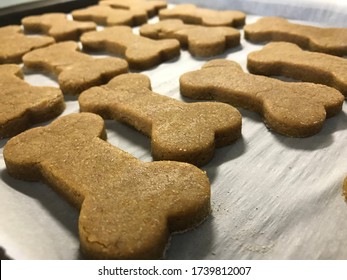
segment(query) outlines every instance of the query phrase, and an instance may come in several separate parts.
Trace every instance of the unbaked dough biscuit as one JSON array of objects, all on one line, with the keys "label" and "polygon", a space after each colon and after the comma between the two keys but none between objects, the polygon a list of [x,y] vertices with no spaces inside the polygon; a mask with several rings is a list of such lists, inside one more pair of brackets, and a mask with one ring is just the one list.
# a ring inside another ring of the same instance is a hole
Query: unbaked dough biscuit
[{"label": "unbaked dough biscuit", "polygon": [[284,41],[294,43],[301,47],[301,48],[313,51],[326,53],[340,56],[347,55],[347,28],[326,28],[292,23],[283,18],[277,17],[265,17],[260,19],[255,23],[244,26],[245,38],[251,42],[278,41]]},{"label": "unbaked dough biscuit", "polygon": [[23,28],[24,26],[25,31],[31,32],[42,33],[46,34],[52,37],[57,41],[74,40],[78,41],[81,34],[87,31],[91,31],[96,30],[96,24],[93,22],[83,22],[68,20],[67,15],[62,13],[48,13],[41,15],[24,17],[22,20]]},{"label": "unbaked dough biscuit", "polygon": [[341,111],[344,97],[340,92],[332,88],[326,86],[309,83],[300,83],[284,82],[276,79],[244,73],[242,69],[237,62],[221,59],[219,60],[213,60],[205,64],[201,70],[185,73],[180,78],[180,86],[181,94],[189,98],[198,99],[217,100],[248,109],[262,114],[264,121],[268,127],[281,134],[294,137],[304,137],[312,135],[320,131],[326,118],[333,116]]},{"label": "unbaked dough biscuit", "polygon": [[32,86],[24,81],[20,66],[15,65],[7,64],[3,65],[0,65],[0,138],[10,137],[23,131],[35,123],[47,121],[59,115],[64,110],[65,106],[63,95],[59,89],[52,87],[42,87]]},{"label": "unbaked dough biscuit", "polygon": [[157,65],[165,61],[173,58],[179,56],[180,52],[180,45],[178,41],[174,39],[161,40],[159,41],[150,39],[133,33],[131,28],[127,26],[106,27],[104,30],[100,31],[87,32],[81,36],[81,41],[84,49],[91,51],[107,51],[118,55],[122,55],[128,61],[130,68],[141,69],[147,69]]},{"label": "unbaked dough biscuit", "polygon": [[22,31],[20,26],[14,25],[3,27],[0,28],[0,64],[9,63],[20,63],[24,54],[32,50],[50,45],[55,42],[54,38],[46,36],[28,36],[24,35]]},{"label": "unbaked dough biscuit", "polygon": [[241,136],[241,116],[238,110],[227,104],[213,102],[185,103],[169,97],[152,92],[149,78],[141,74],[125,74],[112,79],[106,86],[94,87],[82,93],[79,98],[80,110],[99,114],[106,119],[115,119],[130,125],[151,138],[151,145],[152,155],[155,160],[171,160],[188,162],[200,166],[206,164],[213,156],[215,147],[225,146],[231,143]]},{"label": "unbaked dough biscuit", "polygon": [[11,139],[5,146],[3,152],[7,170],[11,176],[24,180],[45,182],[80,210],[78,225],[81,248],[88,258],[107,259],[150,259],[162,257],[172,232],[183,231],[195,227],[205,219],[210,212],[210,184],[206,174],[195,166],[185,163],[165,161],[145,163],[101,139],[106,137],[103,120],[99,116],[88,113],[66,115],[60,118],[45,127],[40,127],[29,130]]},{"label": "unbaked dough biscuit", "polygon": [[304,51],[294,44],[283,42],[268,43],[264,48],[259,51],[252,52],[248,55],[247,64],[248,70],[252,73],[270,76],[281,75],[299,80],[327,85],[335,88],[340,91],[343,95],[347,96],[347,60],[344,58],[317,52]]},{"label": "unbaked dough biscuit", "polygon": [[27,67],[55,74],[58,78],[58,82],[64,94],[69,94],[76,95],[88,88],[106,83],[112,78],[117,75],[124,73],[128,71],[128,65],[126,61],[122,59],[113,57],[100,58],[98,59],[79,51],[78,43],[71,41],[67,41],[59,43],[27,53],[23,58],[24,65]]},{"label": "unbaked dough biscuit", "polygon": [[159,11],[159,16],[160,20],[167,19],[180,19],[184,22],[190,24],[199,24],[207,26],[229,26],[238,27],[244,25],[246,16],[243,12],[231,10],[226,10],[222,11],[214,10],[210,9],[200,8],[192,4],[182,4],[168,9],[163,9]]},{"label": "unbaked dough biscuit", "polygon": [[196,25],[185,24],[179,19],[171,19],[163,20],[157,23],[151,24],[146,24],[141,26],[140,31],[140,35],[154,39],[166,39],[173,38],[178,40],[183,48],[187,48],[192,55],[204,57],[217,55],[223,53],[228,49],[240,45],[240,32],[232,27],[208,27]]}]

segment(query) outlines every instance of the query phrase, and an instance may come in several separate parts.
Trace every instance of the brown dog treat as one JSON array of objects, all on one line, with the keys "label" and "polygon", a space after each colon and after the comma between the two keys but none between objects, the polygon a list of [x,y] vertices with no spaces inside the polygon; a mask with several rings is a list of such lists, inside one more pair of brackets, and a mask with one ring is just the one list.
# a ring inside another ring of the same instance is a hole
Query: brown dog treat
[{"label": "brown dog treat", "polygon": [[183,231],[195,227],[207,217],[210,211],[210,183],[205,173],[192,165],[184,163],[166,161],[145,163],[99,138],[105,138],[104,122],[99,116],[87,113],[69,115],[58,119],[48,126],[31,129],[13,138],[5,145],[3,153],[8,172],[12,176],[20,179],[32,181],[44,181],[80,210],[79,223],[79,233],[82,251],[90,258],[107,259],[137,259],[162,257],[169,240],[171,232]]},{"label": "brown dog treat", "polygon": [[155,0],[151,1],[143,0],[104,0],[99,2],[99,5],[106,5],[114,8],[131,10],[134,9],[141,9],[147,12],[148,17],[152,17],[158,14],[158,11],[167,7],[167,2],[165,1]]},{"label": "brown dog treat", "polygon": [[253,52],[248,55],[247,68],[252,73],[266,75],[281,75],[308,82],[324,84],[335,88],[347,97],[347,60],[342,58],[331,55],[315,52],[304,51],[294,44],[282,42],[277,42],[275,43],[270,43],[263,48],[262,50]]},{"label": "brown dog treat", "polygon": [[294,43],[298,45],[302,48],[314,51],[326,53],[340,56],[347,55],[347,28],[323,28],[312,26],[290,23],[287,19],[276,17],[266,17],[260,19],[255,23],[247,25],[244,28],[246,39],[252,42],[277,41],[284,41]]},{"label": "brown dog treat", "polygon": [[200,166],[207,163],[213,156],[214,148],[227,145],[241,136],[241,115],[236,109],[226,104],[211,102],[189,104],[152,92],[149,78],[141,74],[124,74],[113,79],[105,86],[92,88],[82,93],[79,98],[80,110],[99,114],[106,119],[115,119],[130,125],[151,138],[152,142],[152,155],[155,160],[172,160],[188,162]]},{"label": "brown dog treat", "polygon": [[47,121],[59,115],[65,108],[64,98],[60,90],[53,87],[40,87],[32,86],[24,81],[20,66],[7,64],[5,65],[0,65],[0,138],[10,137],[19,133],[36,123]]},{"label": "brown dog treat", "polygon": [[22,31],[20,26],[14,25],[3,27],[0,28],[0,63],[20,63],[24,54],[32,50],[43,47],[47,46],[55,42],[52,37],[44,36],[28,36],[24,35]]},{"label": "brown dog treat", "polygon": [[95,51],[106,51],[124,56],[124,58],[128,61],[130,68],[143,69],[147,69],[154,66],[178,56],[180,53],[180,45],[178,41],[173,39],[163,40],[157,41],[134,34],[131,28],[126,26],[117,26],[106,28],[101,31],[95,31],[86,33],[81,36],[81,41],[84,49]]},{"label": "brown dog treat", "polygon": [[25,31],[32,32],[43,33],[53,37],[56,41],[73,40],[78,40],[81,34],[87,31],[91,31],[96,30],[96,24],[93,22],[80,22],[76,21],[68,20],[66,15],[62,13],[48,13],[43,15],[33,16],[29,16],[22,19],[22,23],[24,27]]},{"label": "brown dog treat", "polygon": [[180,88],[182,95],[195,99],[204,99],[221,101],[257,112],[263,115],[264,121],[268,127],[281,134],[294,137],[304,137],[312,135],[318,132],[321,128],[326,117],[330,117],[335,115],[341,111],[344,98],[342,94],[334,89],[326,86],[309,83],[295,83],[285,82],[271,78],[249,74],[244,72],[236,62],[221,59],[219,60],[213,60],[205,64],[202,69],[184,74],[180,78]]},{"label": "brown dog treat", "polygon": [[117,75],[124,73],[128,71],[128,66],[126,61],[122,59],[112,57],[96,59],[89,55],[80,52],[77,43],[72,41],[65,41],[67,42],[58,43],[48,47],[36,50],[26,54],[23,58],[24,65],[27,67],[53,73],[58,76],[58,82],[64,94],[69,94],[76,95],[88,88],[106,83],[112,78]]},{"label": "brown dog treat", "polygon": [[240,11],[236,11],[230,10],[222,11],[200,8],[192,4],[182,4],[170,9],[164,9],[159,11],[159,16],[160,20],[167,19],[180,19],[184,22],[188,24],[198,24],[208,26],[232,26],[237,27],[241,26],[245,24],[245,19],[246,15]]},{"label": "brown dog treat", "polygon": [[204,57],[217,55],[222,53],[227,49],[240,45],[240,32],[234,28],[228,27],[206,27],[202,26],[185,24],[179,19],[164,20],[154,24],[146,24],[140,27],[140,35],[154,39],[173,38],[179,40],[182,47],[187,48],[192,55]]},{"label": "brown dog treat", "polygon": [[126,10],[122,9],[114,9],[109,6],[103,5],[96,5],[85,8],[72,11],[72,15],[73,19],[83,21],[93,21],[100,25],[112,26],[113,25],[124,25],[135,26],[140,25],[147,22],[148,19],[146,11],[139,9]]}]

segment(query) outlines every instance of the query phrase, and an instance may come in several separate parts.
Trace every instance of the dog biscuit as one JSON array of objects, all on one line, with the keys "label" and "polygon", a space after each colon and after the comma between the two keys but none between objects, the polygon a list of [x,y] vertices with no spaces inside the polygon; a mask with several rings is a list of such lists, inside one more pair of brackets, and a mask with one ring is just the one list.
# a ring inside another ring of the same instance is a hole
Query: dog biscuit
[{"label": "dog biscuit", "polygon": [[230,10],[222,11],[214,10],[210,9],[200,8],[192,4],[182,4],[170,9],[163,9],[159,11],[159,16],[160,20],[167,19],[180,19],[184,22],[188,24],[198,24],[208,26],[230,26],[237,27],[245,25],[245,18],[246,16],[243,12]]},{"label": "dog biscuit", "polygon": [[228,27],[208,27],[195,25],[185,24],[180,19],[164,20],[154,24],[146,24],[140,27],[140,35],[154,39],[173,38],[178,40],[183,48],[187,48],[192,55],[204,57],[217,55],[222,53],[227,49],[240,45],[240,32],[234,28]]},{"label": "dog biscuit", "polygon": [[20,26],[14,25],[3,27],[0,28],[0,64],[9,63],[20,63],[24,54],[32,50],[50,45],[56,41],[52,37],[44,36],[28,36],[24,35],[22,31]]},{"label": "dog biscuit", "polygon": [[88,88],[106,83],[112,78],[117,75],[127,72],[128,68],[127,62],[123,59],[112,57],[96,59],[89,55],[80,52],[77,43],[72,41],[67,41],[59,43],[27,53],[23,58],[24,65],[27,67],[53,73],[58,76],[58,82],[64,94],[69,94],[76,95]]},{"label": "dog biscuit", "polygon": [[48,13],[43,15],[33,16],[29,16],[22,19],[22,23],[24,27],[25,31],[31,32],[42,33],[46,34],[52,37],[57,41],[74,40],[78,41],[81,34],[87,31],[91,31],[96,30],[96,24],[93,22],[80,22],[67,19],[67,15],[60,13]]},{"label": "dog biscuit", "polygon": [[60,90],[53,87],[40,87],[32,86],[24,81],[20,66],[7,64],[5,65],[0,65],[0,138],[10,137],[23,131],[35,123],[47,121],[59,115],[65,108],[64,98]]},{"label": "dog biscuit", "polygon": [[178,56],[180,53],[180,45],[178,41],[174,39],[161,40],[157,41],[134,34],[129,26],[116,26],[107,28],[101,31],[94,31],[85,33],[81,37],[81,41],[84,49],[94,51],[106,51],[123,56],[128,61],[130,68],[141,69],[147,69],[154,66]]},{"label": "dog biscuit", "polygon": [[72,15],[73,19],[83,21],[93,21],[99,25],[109,26],[118,25],[124,25],[135,26],[140,25],[147,22],[148,19],[146,11],[139,9],[123,10],[125,9],[114,9],[109,6],[103,5],[96,5],[85,8],[72,11]]},{"label": "dog biscuit", "polygon": [[204,99],[222,101],[236,106],[245,108],[262,114],[264,121],[268,127],[281,134],[294,137],[304,137],[312,135],[320,131],[326,117],[330,117],[335,115],[341,111],[344,98],[340,92],[332,88],[326,86],[309,83],[296,83],[286,82],[263,76],[254,75],[243,72],[242,68],[236,62],[220,59],[207,62],[201,70],[185,73],[180,78],[180,86],[181,94],[190,98],[197,99]]},{"label": "dog biscuit", "polygon": [[318,83],[330,86],[335,88],[347,97],[347,60],[343,58],[327,54],[315,52],[304,51],[294,44],[283,42],[273,42],[265,46],[262,50],[253,52],[248,55],[247,64],[248,70],[252,73],[271,76],[272,75],[280,75],[308,82]]},{"label": "dog biscuit", "polygon": [[190,229],[201,223],[210,214],[210,184],[206,174],[195,166],[185,163],[164,161],[145,163],[101,139],[106,137],[103,120],[99,116],[88,113],[79,113],[61,117],[48,126],[31,129],[11,139],[4,147],[4,157],[8,173],[12,176],[24,180],[45,182],[80,210],[78,226],[81,248],[86,257],[101,259],[150,259],[162,257],[169,240],[170,233]]},{"label": "dog biscuit", "polygon": [[227,104],[212,102],[205,102],[189,104],[152,92],[149,78],[141,74],[124,74],[113,79],[105,86],[91,88],[79,96],[80,110],[99,114],[106,119],[116,119],[133,127],[151,138],[151,145],[152,155],[155,160],[171,160],[188,162],[200,166],[206,164],[213,156],[214,148],[227,145],[234,141],[241,136],[241,114],[234,108]]},{"label": "dog biscuit", "polygon": [[347,55],[347,28],[324,28],[306,25],[292,23],[283,18],[277,17],[265,17],[260,19],[255,23],[247,25],[244,28],[246,39],[252,42],[277,41],[284,41],[294,43],[301,47],[301,48],[313,51],[326,53],[340,56]]}]

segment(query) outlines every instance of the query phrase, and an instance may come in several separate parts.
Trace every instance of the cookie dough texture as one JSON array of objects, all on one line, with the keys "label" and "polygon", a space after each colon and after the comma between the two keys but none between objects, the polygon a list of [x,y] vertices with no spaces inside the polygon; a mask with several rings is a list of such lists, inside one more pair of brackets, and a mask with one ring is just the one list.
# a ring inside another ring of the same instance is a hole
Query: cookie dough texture
[{"label": "cookie dough texture", "polygon": [[53,87],[42,87],[32,86],[24,81],[20,66],[7,64],[5,65],[0,65],[0,139],[13,136],[23,131],[35,123],[43,122],[51,119],[62,113],[65,108],[64,98],[60,90]]},{"label": "cookie dough texture", "polygon": [[79,113],[65,116],[56,120],[48,126],[31,129],[11,139],[4,147],[4,158],[9,175],[23,180],[36,181],[44,181],[80,210],[79,223],[79,234],[82,252],[89,258],[106,259],[150,259],[162,257],[172,232],[182,231],[195,227],[204,220],[210,211],[210,183],[205,173],[193,165],[175,162],[158,162],[144,163],[125,152],[111,145],[101,138],[105,138],[104,122],[99,116],[88,113]]},{"label": "cookie dough texture", "polygon": [[347,28],[325,28],[306,25],[293,23],[290,22],[286,19],[278,17],[265,17],[260,19],[255,23],[244,26],[245,38],[250,41],[255,43],[269,41],[284,41],[296,44],[302,48],[313,51],[326,53],[339,56],[347,55]]},{"label": "cookie dough texture", "polygon": [[252,52],[248,55],[247,62],[248,69],[251,73],[272,76],[281,75],[303,81],[323,84],[337,89],[345,96],[347,96],[347,60],[344,58],[317,52],[304,51],[295,44],[283,42],[274,42],[268,44],[262,49],[259,51]]},{"label": "cookie dough texture", "polygon": [[152,92],[149,78],[141,74],[124,74],[113,79],[105,86],[91,88],[80,95],[79,100],[81,111],[96,113],[107,119],[115,119],[133,127],[151,138],[152,157],[156,160],[171,160],[188,162],[200,166],[206,164],[213,156],[215,147],[220,147],[230,144],[241,136],[241,115],[236,109],[229,105],[215,102],[191,103],[186,103]]},{"label": "cookie dough texture", "polygon": [[263,117],[265,122],[268,127],[281,134],[294,137],[303,137],[310,136],[320,131],[326,118],[333,116],[341,111],[344,97],[340,92],[332,88],[326,86],[310,83],[297,83],[285,82],[275,79],[263,76],[254,75],[243,72],[242,68],[236,62],[222,59],[212,60],[204,65],[201,70],[194,71],[183,74],[180,78],[180,86],[181,94],[187,97],[195,99],[201,99],[214,100],[228,103],[234,106],[241,107],[260,113]]}]

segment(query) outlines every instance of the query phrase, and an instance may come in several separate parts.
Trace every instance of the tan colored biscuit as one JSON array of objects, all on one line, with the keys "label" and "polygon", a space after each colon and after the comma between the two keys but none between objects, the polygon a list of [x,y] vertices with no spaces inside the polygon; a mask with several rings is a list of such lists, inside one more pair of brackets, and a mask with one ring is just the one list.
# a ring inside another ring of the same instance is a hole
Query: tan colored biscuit
[{"label": "tan colored biscuit", "polygon": [[20,63],[24,54],[32,50],[43,47],[47,46],[55,42],[52,37],[44,36],[28,36],[24,35],[22,31],[20,26],[14,25],[3,27],[0,28],[0,63]]},{"label": "tan colored biscuit", "polygon": [[244,72],[236,62],[221,59],[219,60],[213,60],[205,64],[202,69],[184,74],[180,77],[180,89],[182,95],[195,99],[204,99],[221,101],[257,112],[263,115],[264,121],[268,127],[281,134],[296,137],[304,137],[312,135],[318,132],[321,128],[326,117],[330,117],[335,115],[341,111],[344,98],[342,94],[336,90],[326,86],[309,83],[295,83],[285,82],[271,78],[249,74]]},{"label": "tan colored biscuit", "polygon": [[156,0],[149,1],[145,0],[104,0],[99,2],[99,5],[105,5],[113,7],[111,8],[126,9],[130,10],[133,9],[141,9],[146,11],[148,16],[148,17],[152,17],[158,14],[158,11],[167,7],[167,3],[166,1]]},{"label": "tan colored biscuit", "polygon": [[58,43],[48,47],[39,49],[28,53],[23,57],[24,66],[31,68],[41,70],[52,73],[58,76],[58,82],[64,94],[70,94],[75,95],[80,93],[84,90],[93,86],[100,85],[106,83],[112,78],[117,75],[124,73],[128,71],[128,66],[126,61],[122,59],[112,57],[96,59],[89,55],[80,52],[77,42],[67,41],[66,42]]},{"label": "tan colored biscuit", "polygon": [[40,87],[32,86],[24,81],[20,66],[7,64],[5,65],[0,65],[0,139],[6,137],[10,137],[23,131],[35,123],[47,121],[57,116],[64,111],[65,105],[63,95],[59,89],[52,87]]},{"label": "tan colored biscuit", "polygon": [[167,19],[180,19],[184,22],[188,24],[199,24],[207,26],[231,26],[238,27],[244,25],[246,16],[243,12],[230,10],[222,11],[200,8],[192,4],[182,4],[170,9],[163,9],[159,11],[159,16],[160,20]]},{"label": "tan colored biscuit", "polygon": [[154,39],[164,39],[173,38],[179,40],[182,47],[187,48],[192,55],[204,57],[217,55],[223,53],[227,49],[240,45],[240,32],[234,28],[228,27],[209,27],[185,24],[180,19],[167,19],[154,24],[146,24],[141,26],[140,31],[140,35]]},{"label": "tan colored biscuit", "polygon": [[346,177],[343,184],[343,193],[345,197],[345,198],[347,202],[347,177]]},{"label": "tan colored biscuit", "polygon": [[58,119],[48,126],[31,129],[11,139],[4,147],[4,157],[8,172],[12,176],[20,179],[32,181],[44,181],[80,210],[79,223],[79,234],[82,251],[90,258],[107,259],[133,259],[158,258],[162,257],[170,236],[171,232],[183,231],[195,227],[205,219],[210,211],[210,183],[205,173],[194,166],[184,163],[166,161],[145,163],[101,139],[105,137],[104,122],[99,116],[88,113],[68,115]]},{"label": "tan colored biscuit", "polygon": [[43,15],[23,17],[22,21],[25,31],[43,33],[53,37],[57,41],[74,40],[78,41],[81,34],[87,31],[91,31],[96,30],[96,24],[93,22],[80,22],[67,19],[67,15],[62,13],[48,13]]},{"label": "tan colored biscuit", "polygon": [[72,15],[73,19],[83,21],[93,21],[98,24],[101,25],[111,26],[116,25],[124,25],[135,26],[140,25],[147,22],[148,19],[146,11],[139,9],[126,10],[122,9],[114,9],[109,6],[103,5],[97,5],[93,6],[89,6],[89,7],[72,11]]},{"label": "tan colored biscuit", "polygon": [[195,103],[189,104],[152,92],[149,78],[141,74],[124,74],[113,79],[105,86],[92,88],[82,93],[79,98],[80,110],[96,113],[107,119],[116,119],[133,127],[151,138],[152,157],[156,160],[171,160],[188,162],[200,166],[207,163],[213,156],[215,147],[226,146],[241,136],[241,115],[236,109],[229,105],[213,102]]},{"label": "tan colored biscuit", "polygon": [[114,27],[110,27],[100,31],[87,32],[81,36],[81,41],[84,49],[95,51],[106,51],[124,56],[124,58],[128,61],[130,68],[143,69],[147,69],[180,55],[180,45],[178,41],[173,39],[163,40],[157,41],[134,34],[131,28],[126,26],[116,26]]},{"label": "tan colored biscuit", "polygon": [[347,96],[347,60],[342,58],[331,55],[315,52],[304,51],[294,44],[282,42],[278,42],[274,43],[270,43],[263,48],[262,50],[253,52],[248,55],[247,65],[248,69],[251,73],[266,75],[280,75],[308,82],[319,83],[333,87],[340,91],[343,95]]},{"label": "tan colored biscuit", "polygon": [[326,53],[340,56],[347,55],[347,28],[322,28],[313,26],[290,23],[287,19],[276,17],[265,17],[260,19],[255,23],[247,25],[244,28],[246,39],[252,42],[277,41],[284,41],[294,43],[303,48],[308,50]]}]

